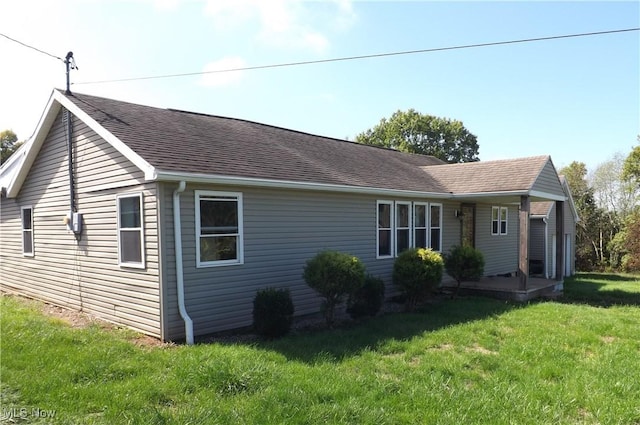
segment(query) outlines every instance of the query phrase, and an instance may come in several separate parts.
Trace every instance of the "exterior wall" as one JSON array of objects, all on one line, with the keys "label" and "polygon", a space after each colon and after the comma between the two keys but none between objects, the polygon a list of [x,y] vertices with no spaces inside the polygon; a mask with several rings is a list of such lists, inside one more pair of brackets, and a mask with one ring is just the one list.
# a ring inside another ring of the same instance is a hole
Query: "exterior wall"
[{"label": "exterior wall", "polygon": [[[519,207],[515,205],[493,204],[478,203],[476,206],[476,248],[480,250],[484,255],[485,261],[485,268],[484,272],[486,276],[509,273],[515,273],[518,266],[518,252],[519,222],[518,211]],[[491,222],[492,206],[497,206],[508,207],[507,231],[507,235],[492,235]]]},{"label": "exterior wall", "polygon": [[532,190],[556,195],[561,196],[565,196],[564,192],[556,171],[551,162],[552,161],[548,161],[543,168],[540,174],[536,180]]},{"label": "exterior wall", "polygon": [[564,202],[564,229],[565,235],[568,235],[570,242],[570,275],[574,275],[576,272],[575,266],[576,238],[576,224],[574,216],[571,210],[570,202],[568,200]]},{"label": "exterior wall", "polygon": [[546,226],[542,219],[538,218],[530,220],[530,232],[529,255],[530,260],[539,260],[543,262],[543,266],[546,267],[546,262],[545,255],[546,251],[545,246],[545,238]]},{"label": "exterior wall", "polygon": [[554,235],[556,232],[556,217],[555,202],[550,210],[548,219],[547,220],[547,229],[546,227],[547,237],[546,262],[545,270],[546,276],[549,279],[555,278],[554,272],[556,265],[556,258],[555,254],[556,248],[554,237]]},{"label": "exterior wall", "polygon": [[[186,308],[194,323],[194,334],[199,335],[251,325],[253,301],[256,291],[266,287],[289,287],[297,315],[319,313],[321,300],[305,283],[302,277],[305,262],[324,249],[338,250],[357,256],[364,262],[368,273],[382,278],[387,285],[387,295],[393,293],[391,278],[393,259],[376,259],[376,200],[407,200],[442,203],[438,200],[420,199],[399,199],[360,195],[259,188],[220,187],[208,185],[189,185],[181,195],[183,251]],[[196,268],[195,201],[194,190],[216,190],[243,193],[244,231],[244,264],[202,268]],[[163,279],[167,320],[166,339],[184,339],[184,324],[178,312],[174,261],[166,261],[166,274]],[[164,184],[162,189],[163,197],[163,258],[174,258],[172,193],[178,184]],[[459,222],[454,215],[455,203],[443,203],[443,247],[446,251],[454,243],[459,243]]]},{"label": "exterior wall", "polygon": [[[0,266],[0,287],[55,304],[81,310],[154,336],[160,336],[160,301],[158,263],[158,248],[156,184],[145,183],[141,172],[79,120],[74,119],[75,164],[77,210],[83,214],[83,231],[79,238],[68,230],[62,221],[69,211],[69,180],[67,168],[67,143],[61,112],[56,119],[16,199],[2,199]],[[146,269],[129,269],[118,266],[116,194],[129,192],[143,192],[144,208]],[[34,257],[22,255],[20,206],[33,206]]]}]

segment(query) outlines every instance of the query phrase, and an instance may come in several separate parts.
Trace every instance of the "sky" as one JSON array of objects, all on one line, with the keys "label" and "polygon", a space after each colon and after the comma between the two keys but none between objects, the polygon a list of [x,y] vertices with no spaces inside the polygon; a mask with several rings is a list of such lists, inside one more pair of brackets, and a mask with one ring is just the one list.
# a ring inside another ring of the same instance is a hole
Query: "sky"
[{"label": "sky", "polygon": [[[558,170],[576,160],[586,163],[590,171],[619,151],[626,156],[637,143],[640,132],[640,31],[604,35],[313,64],[218,73],[203,72],[326,59],[615,30],[640,27],[640,2],[576,2],[398,1],[189,0],[24,0],[0,2],[0,33],[41,50],[44,54],[0,36],[0,131],[11,128],[22,141],[32,136],[53,88],[65,87],[65,66],[60,59],[72,50],[79,70],[71,70],[72,91],[142,104],[245,119],[320,135],[351,140],[398,110],[414,109],[422,113],[459,120],[477,137],[481,161],[549,154]],[[102,81],[170,75],[195,74],[190,76],[111,82]]]}]

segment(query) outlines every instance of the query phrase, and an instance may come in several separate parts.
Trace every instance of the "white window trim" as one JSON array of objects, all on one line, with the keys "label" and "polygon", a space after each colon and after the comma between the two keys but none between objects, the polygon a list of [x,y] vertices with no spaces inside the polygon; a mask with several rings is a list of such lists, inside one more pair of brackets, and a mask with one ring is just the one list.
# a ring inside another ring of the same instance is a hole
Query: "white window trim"
[{"label": "white window trim", "polygon": [[[243,194],[239,192],[208,191],[203,190],[195,190],[195,234],[196,256],[196,267],[200,268],[215,267],[244,264],[244,245],[243,214]],[[205,261],[207,262],[200,261],[200,240],[201,236],[200,221],[200,198],[214,198],[217,197],[236,198],[238,221],[238,244],[237,249],[239,258],[231,260]]]},{"label": "white window trim", "polygon": [[[430,208],[429,203],[425,202],[414,202],[412,208],[412,217],[414,226],[412,226],[412,232],[413,242],[412,246],[415,247],[415,231],[419,229],[424,230],[425,234],[425,243],[429,248],[430,244]],[[418,229],[415,225],[416,221],[416,206],[423,206],[425,210],[425,226],[420,226]]]},{"label": "white window trim", "polygon": [[[395,247],[395,206],[393,201],[383,200],[378,200],[376,203],[376,220],[375,224],[376,230],[376,247],[375,247],[377,259],[385,259],[394,257]],[[379,237],[380,233],[380,230],[386,230],[386,228],[379,228],[379,205],[389,205],[390,215],[390,229],[389,227],[390,235],[390,255],[380,255],[379,252],[380,241]]]},{"label": "white window trim", "polygon": [[[136,192],[132,193],[127,193],[116,195],[117,230],[118,256],[118,264],[120,267],[144,269],[146,266],[145,243],[145,235],[144,228],[145,230],[144,217],[144,197],[142,192]],[[141,242],[141,262],[125,262],[121,261],[122,255],[121,230],[133,232],[137,230],[140,234]],[[121,229],[121,217],[120,200],[126,198],[138,198],[140,205],[140,228],[129,228]]]},{"label": "white window trim", "polygon": [[440,249],[433,251],[438,252],[442,252],[442,247],[443,231],[444,233],[443,226],[443,219],[444,211],[442,203],[429,203],[428,206],[428,246],[432,247],[433,244],[431,238],[431,230],[437,227],[432,227],[431,222],[431,207],[439,207],[440,212],[439,217],[439,223],[437,228],[440,230],[439,235],[439,245]]},{"label": "white window trim", "polygon": [[[500,236],[508,234],[508,215],[509,217],[508,207],[498,206],[492,206],[491,217],[491,234],[494,236]],[[494,211],[497,211],[497,232],[494,232],[493,228],[493,224],[495,220],[493,219]],[[505,216],[505,220],[502,220],[502,211],[505,211],[506,215]],[[502,222],[506,223],[505,224],[505,230],[506,231],[502,232]]]},{"label": "white window trim", "polygon": [[[30,205],[26,206],[22,206],[21,209],[20,220],[21,228],[21,232],[22,250],[23,256],[28,257],[34,257],[35,253],[34,238],[34,230],[33,211],[33,207]],[[30,232],[31,246],[31,252],[24,252],[24,246],[25,238],[24,217],[26,209],[30,211],[30,219],[31,227],[28,231]]]}]

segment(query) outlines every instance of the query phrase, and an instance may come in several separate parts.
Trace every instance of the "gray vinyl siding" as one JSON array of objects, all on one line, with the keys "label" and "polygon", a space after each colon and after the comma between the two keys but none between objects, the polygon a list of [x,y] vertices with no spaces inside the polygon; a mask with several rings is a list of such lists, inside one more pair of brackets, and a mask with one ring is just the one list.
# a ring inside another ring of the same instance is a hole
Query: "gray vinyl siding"
[{"label": "gray vinyl siding", "polygon": [[556,248],[555,243],[553,236],[556,232],[556,216],[555,203],[549,212],[549,216],[547,220],[547,239],[546,262],[546,266],[545,270],[547,274],[547,278],[554,278],[553,271],[555,267],[556,259],[555,252]]},{"label": "gray vinyl siding", "polygon": [[[390,292],[393,259],[376,259],[376,200],[408,200],[359,195],[259,188],[218,187],[199,185],[187,185],[187,189],[181,195],[184,282],[186,308],[194,323],[194,334],[199,335],[252,325],[252,302],[256,291],[266,287],[289,287],[294,302],[296,316],[320,312],[321,299],[305,283],[302,277],[304,264],[321,250],[330,249],[345,252],[358,257],[364,262],[368,273],[383,278]],[[244,264],[202,268],[196,268],[196,252],[194,190],[207,190],[243,193],[244,231]],[[178,314],[175,269],[174,261],[167,261],[163,292],[167,317],[166,339],[180,339],[184,337],[184,323]],[[172,194],[177,185],[165,184],[163,188],[163,248],[167,258],[174,258],[173,219]],[[443,234],[443,244],[445,248],[459,238],[459,229],[451,235],[445,227]],[[444,203],[443,208],[444,227],[450,224],[449,216],[454,217],[452,205]],[[442,202],[426,199],[409,199],[422,202]]]},{"label": "gray vinyl siding", "polygon": [[[485,268],[484,272],[486,276],[508,273],[515,273],[518,266],[518,243],[519,229],[518,206],[513,205],[493,204],[479,204],[476,205],[476,248],[480,250],[483,254],[485,259]],[[507,235],[492,235],[491,219],[492,209],[493,206],[500,206],[508,208]]]},{"label": "gray vinyl siding", "polygon": [[[119,324],[159,337],[160,333],[157,204],[155,183],[144,183],[142,172],[79,120],[74,119],[75,167],[78,211],[83,214],[83,231],[79,240],[65,228],[63,219],[69,211],[69,180],[67,168],[67,145],[61,112],[56,119],[16,199],[2,199],[0,283],[3,289],[13,291],[58,305],[80,310]],[[118,264],[116,194],[143,192],[146,269],[121,268]],[[23,257],[21,249],[20,206],[33,206],[34,257]]]},{"label": "gray vinyl siding", "polygon": [[530,226],[530,233],[529,256],[530,260],[539,260],[546,264],[545,255],[546,250],[545,247],[545,236],[546,228],[545,224],[541,218],[531,219]]},{"label": "gray vinyl siding", "polygon": [[576,226],[575,217],[574,217],[569,200],[564,202],[564,229],[565,235],[568,234],[570,239],[571,244],[570,249],[570,257],[571,261],[570,268],[571,275],[575,274],[575,260]]},{"label": "gray vinyl siding", "polygon": [[540,174],[533,185],[532,190],[560,196],[565,196],[564,192],[556,171],[551,161],[548,161],[543,168]]}]

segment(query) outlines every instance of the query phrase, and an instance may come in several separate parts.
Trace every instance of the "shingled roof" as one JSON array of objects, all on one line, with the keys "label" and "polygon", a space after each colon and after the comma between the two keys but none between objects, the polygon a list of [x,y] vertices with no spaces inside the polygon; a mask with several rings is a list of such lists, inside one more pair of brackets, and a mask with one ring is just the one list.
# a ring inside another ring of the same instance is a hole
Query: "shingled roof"
[{"label": "shingled roof", "polygon": [[66,97],[160,172],[190,173],[205,175],[219,175],[289,181],[298,181],[342,185],[446,193],[447,189],[422,171],[421,167],[444,164],[441,160],[431,156],[416,155],[329,138],[244,120],[146,106],[81,94],[73,94]]},{"label": "shingled roof", "polygon": [[467,163],[441,165],[434,167],[423,168],[426,172],[442,186],[452,193],[465,194],[520,191],[530,189],[534,184],[541,170],[549,160],[549,156],[536,156],[523,158]]},{"label": "shingled roof", "polygon": [[[496,195],[515,203],[518,196],[531,193],[538,177],[551,158],[546,156],[457,164],[448,164],[432,156],[412,154],[325,137],[244,120],[147,106],[82,94],[67,94],[54,90],[19,170],[6,191],[11,196],[16,196],[61,106],[68,109],[144,171],[147,180],[190,181],[260,185],[380,193],[415,193],[443,198]],[[557,195],[541,197],[537,200],[552,199]]]}]

